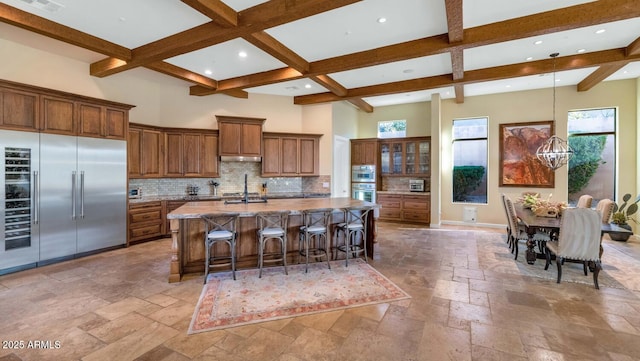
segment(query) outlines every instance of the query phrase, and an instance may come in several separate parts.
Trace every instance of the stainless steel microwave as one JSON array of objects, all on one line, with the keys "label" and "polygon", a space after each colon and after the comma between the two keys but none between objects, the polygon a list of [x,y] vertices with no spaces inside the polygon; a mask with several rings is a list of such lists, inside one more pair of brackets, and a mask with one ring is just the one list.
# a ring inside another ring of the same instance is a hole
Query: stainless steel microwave
[{"label": "stainless steel microwave", "polygon": [[409,182],[409,191],[416,192],[424,192],[425,188],[425,180],[421,179],[410,179]]},{"label": "stainless steel microwave", "polygon": [[359,165],[357,166],[352,166],[352,182],[375,182],[375,176],[376,174],[375,165]]},{"label": "stainless steel microwave", "polygon": [[129,191],[129,198],[132,199],[141,198],[141,189],[139,188],[130,188]]}]

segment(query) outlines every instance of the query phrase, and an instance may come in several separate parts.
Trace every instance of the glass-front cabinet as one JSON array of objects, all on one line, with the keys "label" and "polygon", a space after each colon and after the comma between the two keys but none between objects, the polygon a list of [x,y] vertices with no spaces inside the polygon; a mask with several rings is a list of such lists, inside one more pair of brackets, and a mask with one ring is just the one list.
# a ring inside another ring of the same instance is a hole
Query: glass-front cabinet
[{"label": "glass-front cabinet", "polygon": [[381,173],[384,175],[430,175],[430,138],[426,137],[420,137],[418,138],[408,138],[383,140],[380,144],[381,166]]}]

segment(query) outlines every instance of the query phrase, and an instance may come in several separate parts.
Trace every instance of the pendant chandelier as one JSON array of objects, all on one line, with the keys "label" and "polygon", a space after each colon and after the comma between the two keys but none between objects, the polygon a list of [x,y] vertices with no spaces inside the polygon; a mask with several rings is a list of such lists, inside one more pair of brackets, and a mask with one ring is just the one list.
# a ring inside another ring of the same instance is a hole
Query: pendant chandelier
[{"label": "pendant chandelier", "polygon": [[[559,168],[568,163],[574,153],[573,151],[566,141],[554,135],[538,147],[536,154],[539,161],[546,166],[554,171]],[[555,76],[556,70],[556,64],[555,59],[560,53],[553,53],[549,56],[553,58],[553,120],[555,124],[556,102],[556,80]]]}]

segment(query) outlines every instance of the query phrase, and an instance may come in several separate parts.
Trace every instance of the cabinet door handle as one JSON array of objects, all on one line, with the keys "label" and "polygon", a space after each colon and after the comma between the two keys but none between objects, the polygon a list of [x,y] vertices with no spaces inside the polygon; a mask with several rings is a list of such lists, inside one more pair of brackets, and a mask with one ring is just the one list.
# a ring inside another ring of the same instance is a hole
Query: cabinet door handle
[{"label": "cabinet door handle", "polygon": [[72,219],[75,220],[76,218],[76,171],[72,171],[72,191],[71,189],[72,195]]},{"label": "cabinet door handle", "polygon": [[39,185],[39,172],[34,170],[33,175],[33,183],[34,205],[34,219],[33,223],[38,225],[39,221],[39,190],[40,192]]},{"label": "cabinet door handle", "polygon": [[84,218],[84,188],[85,190],[84,183],[85,175],[84,171],[81,171],[80,176],[80,204],[81,208],[80,211],[80,218]]}]

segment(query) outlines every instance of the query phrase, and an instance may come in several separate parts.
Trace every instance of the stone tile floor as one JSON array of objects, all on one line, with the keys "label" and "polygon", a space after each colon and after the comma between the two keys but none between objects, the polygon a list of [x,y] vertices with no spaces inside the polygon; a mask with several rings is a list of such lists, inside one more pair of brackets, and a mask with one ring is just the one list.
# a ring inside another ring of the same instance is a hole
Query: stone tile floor
[{"label": "stone tile floor", "polygon": [[[167,283],[170,240],[162,240],[8,275],[0,276],[0,360],[265,360],[405,360],[608,360],[623,361],[640,359],[640,293],[634,288],[594,288],[592,284],[578,284],[496,272],[485,267],[494,252],[508,252],[503,231],[494,229],[432,229],[380,222],[376,255],[371,264],[410,294],[413,299],[190,335],[186,335],[188,326],[202,287],[202,276],[192,276],[177,284]],[[640,244],[635,237],[626,243],[605,240],[609,246],[638,260],[637,264],[618,265],[613,277],[619,277],[620,284],[630,284],[640,278]],[[524,261],[521,251],[518,261],[506,256],[499,258],[507,265]],[[542,261],[530,267],[544,267]]]}]

